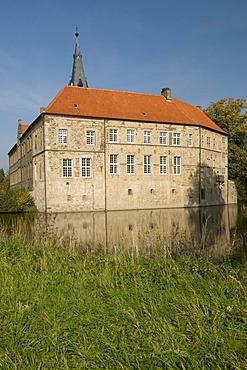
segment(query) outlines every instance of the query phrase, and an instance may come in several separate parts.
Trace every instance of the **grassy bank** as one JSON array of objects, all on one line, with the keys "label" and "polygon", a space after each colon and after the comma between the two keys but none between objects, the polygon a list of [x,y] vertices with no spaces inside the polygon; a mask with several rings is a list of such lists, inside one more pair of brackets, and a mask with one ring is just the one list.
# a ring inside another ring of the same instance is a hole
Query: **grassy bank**
[{"label": "grassy bank", "polygon": [[215,264],[206,259],[197,259],[181,258],[174,260],[135,258],[99,254],[85,257],[54,249],[29,245],[16,241],[0,242],[0,292],[1,296],[0,315],[1,328],[0,333],[0,369],[8,370],[69,369],[198,369],[247,369],[247,285],[246,266],[240,265],[233,266],[230,262]]}]

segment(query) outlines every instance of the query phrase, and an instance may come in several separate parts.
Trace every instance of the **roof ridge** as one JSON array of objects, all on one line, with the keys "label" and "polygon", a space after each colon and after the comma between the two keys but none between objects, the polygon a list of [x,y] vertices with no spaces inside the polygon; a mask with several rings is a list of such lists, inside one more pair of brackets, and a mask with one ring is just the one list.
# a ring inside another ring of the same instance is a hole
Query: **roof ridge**
[{"label": "roof ridge", "polygon": [[[162,95],[158,94],[145,93],[133,91],[129,91],[119,90],[110,89],[96,88],[88,87],[87,90],[108,91],[111,92],[124,93],[133,94],[149,96],[157,96],[162,98]],[[76,86],[65,85],[64,88],[76,88],[80,89],[80,87]]]}]

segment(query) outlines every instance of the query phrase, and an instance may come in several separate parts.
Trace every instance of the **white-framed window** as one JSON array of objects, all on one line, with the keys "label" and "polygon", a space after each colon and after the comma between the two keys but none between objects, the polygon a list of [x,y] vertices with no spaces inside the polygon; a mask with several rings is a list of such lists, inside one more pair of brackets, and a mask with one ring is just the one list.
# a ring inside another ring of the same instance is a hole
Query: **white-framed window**
[{"label": "white-framed window", "polygon": [[194,134],[190,133],[188,135],[188,146],[193,146],[193,135]]},{"label": "white-framed window", "polygon": [[110,154],[110,174],[118,174],[118,155],[116,154]]},{"label": "white-framed window", "polygon": [[168,165],[167,156],[160,156],[160,174],[163,175],[167,175],[168,171]]},{"label": "white-framed window", "polygon": [[127,155],[126,164],[126,170],[127,174],[135,174],[135,155]]},{"label": "white-framed window", "polygon": [[209,135],[207,138],[207,148],[210,148],[211,142]]},{"label": "white-framed window", "polygon": [[173,145],[180,146],[181,144],[181,133],[173,133]]},{"label": "white-framed window", "polygon": [[181,175],[181,157],[179,156],[174,156],[174,163],[173,161],[174,167],[174,174],[177,175]]},{"label": "white-framed window", "polygon": [[160,145],[167,145],[167,132],[160,132]]},{"label": "white-framed window", "polygon": [[109,130],[109,142],[118,142],[118,129],[112,128],[110,129]]},{"label": "white-framed window", "polygon": [[126,136],[127,143],[135,143],[135,130],[133,129],[127,129]]},{"label": "white-framed window", "polygon": [[144,144],[150,144],[151,142],[151,131],[144,131],[144,137],[143,135]]},{"label": "white-framed window", "polygon": [[66,129],[58,129],[58,143],[61,144],[67,144],[68,140],[68,130]]},{"label": "white-framed window", "polygon": [[87,130],[86,133],[86,144],[89,145],[95,145],[95,131],[91,130]]},{"label": "white-framed window", "polygon": [[63,159],[62,163],[62,167],[63,177],[72,177],[72,159]]},{"label": "white-framed window", "polygon": [[81,174],[82,172],[82,177],[91,177],[91,158],[87,158],[85,157],[83,158],[82,159],[82,168],[81,166],[82,171]]},{"label": "white-framed window", "polygon": [[144,155],[144,159],[143,166],[144,164],[143,171],[144,169],[144,174],[151,174],[151,155]]}]

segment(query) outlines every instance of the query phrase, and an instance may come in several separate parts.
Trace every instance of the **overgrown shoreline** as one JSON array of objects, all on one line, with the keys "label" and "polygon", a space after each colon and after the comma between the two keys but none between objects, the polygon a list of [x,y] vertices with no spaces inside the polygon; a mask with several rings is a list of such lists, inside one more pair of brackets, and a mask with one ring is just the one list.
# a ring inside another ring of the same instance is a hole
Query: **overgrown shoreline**
[{"label": "overgrown shoreline", "polygon": [[0,367],[6,370],[53,369],[202,369],[247,369],[246,345],[247,341],[246,325],[247,321],[247,281],[246,266],[228,260],[219,264],[214,263],[207,258],[196,258],[180,257],[176,260],[160,258],[134,258],[124,255],[113,255],[97,253],[90,256],[84,256],[50,247],[37,245],[33,243],[27,244],[17,240],[4,241],[0,240],[0,292],[1,296],[0,315],[1,324],[0,339]]}]

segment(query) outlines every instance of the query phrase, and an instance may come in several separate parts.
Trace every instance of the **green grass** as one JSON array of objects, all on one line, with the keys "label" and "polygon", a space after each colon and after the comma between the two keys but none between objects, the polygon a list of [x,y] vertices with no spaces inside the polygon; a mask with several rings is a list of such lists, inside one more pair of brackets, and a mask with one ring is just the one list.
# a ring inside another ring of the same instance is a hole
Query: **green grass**
[{"label": "green grass", "polygon": [[133,258],[122,255],[115,256],[99,253],[93,256],[82,256],[53,248],[23,243],[17,240],[7,242],[2,240],[0,246],[0,369],[8,370],[69,369],[149,369],[197,369],[202,370],[247,369],[247,283],[246,266],[226,261],[220,264],[214,263],[205,258],[194,259],[182,256],[176,260],[157,258]]}]

